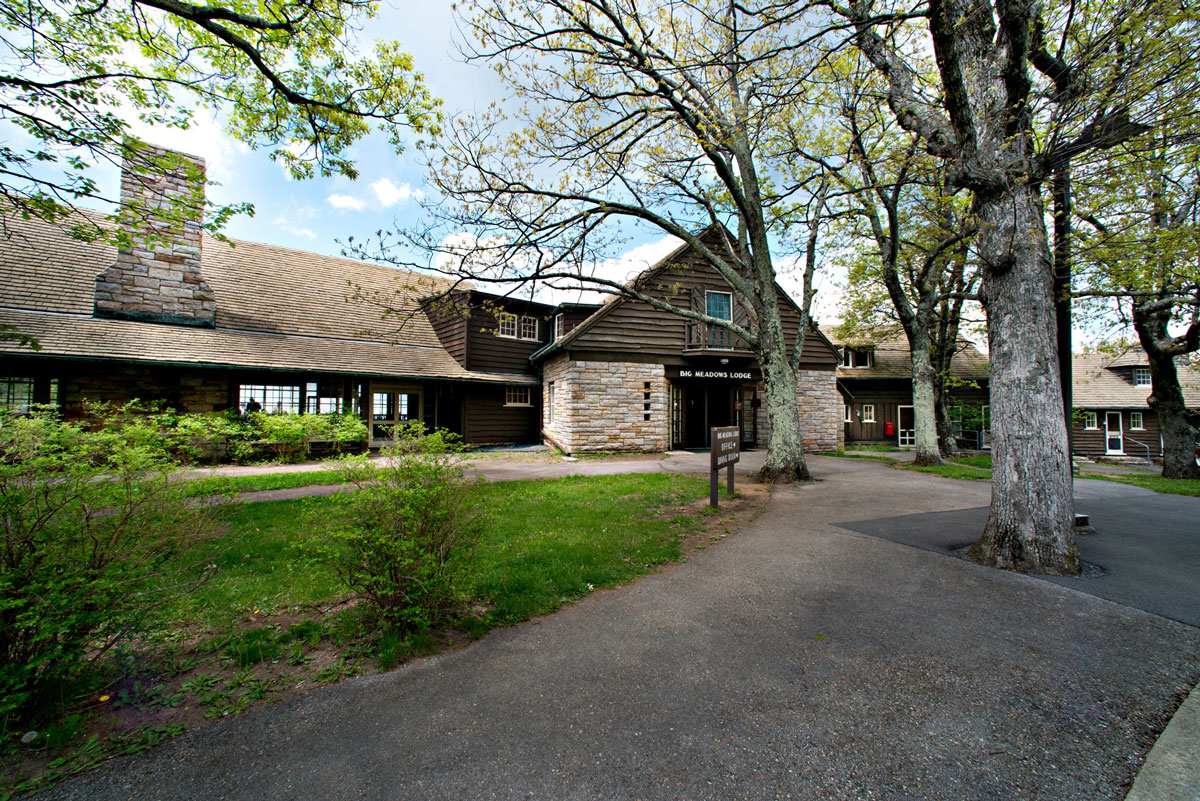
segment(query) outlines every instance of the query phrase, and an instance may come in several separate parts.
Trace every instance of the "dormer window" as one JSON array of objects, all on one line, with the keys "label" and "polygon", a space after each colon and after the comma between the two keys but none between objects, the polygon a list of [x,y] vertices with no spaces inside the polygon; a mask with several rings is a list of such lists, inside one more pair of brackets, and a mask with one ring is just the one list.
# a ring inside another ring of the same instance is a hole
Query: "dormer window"
[{"label": "dormer window", "polygon": [[539,340],[539,333],[538,318],[530,316],[523,316],[520,320],[520,338],[524,340]]},{"label": "dormer window", "polygon": [[1150,369],[1147,367],[1136,367],[1133,371],[1133,385],[1139,387],[1152,385]]},{"label": "dormer window", "polygon": [[553,330],[554,340],[559,340],[564,336],[565,330],[565,321],[563,313],[555,314],[553,325]]},{"label": "dormer window", "polygon": [[498,336],[508,338],[516,339],[518,335],[518,319],[516,315],[507,313],[501,313],[497,315],[498,321]]},{"label": "dormer window", "polygon": [[860,348],[842,347],[842,367],[847,368],[854,368],[858,369],[869,368],[873,366],[873,353],[872,349]]}]

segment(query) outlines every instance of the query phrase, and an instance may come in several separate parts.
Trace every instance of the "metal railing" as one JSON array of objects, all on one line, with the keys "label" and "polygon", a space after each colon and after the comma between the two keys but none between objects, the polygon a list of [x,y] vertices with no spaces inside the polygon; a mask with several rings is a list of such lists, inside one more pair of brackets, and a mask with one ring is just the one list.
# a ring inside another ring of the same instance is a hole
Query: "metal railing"
[{"label": "metal railing", "polygon": [[1145,449],[1146,453],[1145,457],[1147,465],[1153,465],[1153,462],[1151,458],[1151,450],[1150,446],[1131,437],[1125,436],[1124,438],[1125,442],[1131,442]]}]

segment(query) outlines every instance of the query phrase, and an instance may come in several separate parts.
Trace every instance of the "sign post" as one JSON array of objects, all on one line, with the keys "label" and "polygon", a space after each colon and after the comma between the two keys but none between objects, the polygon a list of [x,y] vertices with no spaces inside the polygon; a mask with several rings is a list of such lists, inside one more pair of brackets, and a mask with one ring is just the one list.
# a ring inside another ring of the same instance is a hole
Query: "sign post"
[{"label": "sign post", "polygon": [[733,495],[735,486],[734,472],[736,463],[740,460],[740,431],[738,426],[730,427],[715,427],[711,429],[710,504],[713,508],[718,506],[719,472],[722,467],[727,469],[727,493]]}]

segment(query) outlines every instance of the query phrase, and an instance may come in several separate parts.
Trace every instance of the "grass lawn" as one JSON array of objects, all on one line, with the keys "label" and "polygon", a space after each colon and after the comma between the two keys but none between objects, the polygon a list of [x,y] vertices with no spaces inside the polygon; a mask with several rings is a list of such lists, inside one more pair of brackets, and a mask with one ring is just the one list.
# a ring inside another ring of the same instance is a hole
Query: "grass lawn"
[{"label": "grass lawn", "polygon": [[1200,480],[1190,479],[1167,479],[1158,474],[1134,473],[1122,473],[1118,474],[1103,472],[1088,472],[1081,472],[1081,478],[1097,479],[1121,483],[1144,488],[1161,493],[1200,497]]},{"label": "grass lawn", "polygon": [[891,457],[866,453],[848,453],[840,451],[831,451],[829,452],[821,452],[816,455],[844,458],[874,460],[888,462],[896,461]]},{"label": "grass lawn", "polygon": [[[681,536],[701,525],[699,515],[680,508],[708,495],[708,483],[700,478],[667,474],[635,474],[597,477],[574,477],[478,485],[474,490],[479,508],[488,509],[488,524],[476,549],[471,584],[478,599],[488,605],[495,623],[515,623],[550,611],[589,592],[588,587],[606,587],[627,581],[665,562],[679,558]],[[299,545],[332,501],[325,497],[239,504],[230,507],[227,533],[211,561],[219,570],[197,591],[163,608],[162,626],[221,628],[248,614],[309,605],[338,598],[342,591],[330,569],[307,558]]]},{"label": "grass lawn", "polygon": [[318,485],[342,484],[339,472],[332,470],[315,470],[317,471],[279,472],[256,475],[232,476],[215,475],[192,479],[188,486],[190,494],[202,496],[264,491]]},{"label": "grass lawn", "polygon": [[847,446],[847,450],[860,451],[891,452],[903,452],[903,448],[884,443],[868,443],[866,444],[855,444]]},{"label": "grass lawn", "polygon": [[956,457],[948,459],[944,465],[925,466],[905,465],[905,469],[920,472],[938,475],[943,477],[962,480],[972,480],[991,479],[991,454],[978,454],[970,457]]},{"label": "grass lawn", "polygon": [[966,480],[991,479],[991,471],[962,464],[948,463],[941,465],[927,466],[905,465],[903,469],[919,472],[933,474],[948,478]]},{"label": "grass lawn", "polygon": [[[36,744],[22,745],[18,731],[0,741],[0,800],[12,793],[36,790],[116,755],[149,748],[193,726],[369,670],[388,669],[407,658],[465,643],[494,626],[512,624],[551,612],[592,592],[625,583],[730,533],[737,521],[761,508],[766,490],[752,486],[717,510],[707,509],[708,480],[666,473],[483,483],[472,490],[477,506],[488,511],[488,523],[476,549],[467,582],[473,606],[453,628],[402,638],[374,630],[328,566],[310,560],[301,545],[332,502],[328,497],[232,504],[224,511],[229,528],[216,545],[178,558],[217,565],[210,580],[197,590],[157,609],[154,630],[125,647],[109,668],[57,718],[40,720]],[[320,479],[319,474],[303,473],[259,477]],[[237,478],[233,491],[265,486]]]}]

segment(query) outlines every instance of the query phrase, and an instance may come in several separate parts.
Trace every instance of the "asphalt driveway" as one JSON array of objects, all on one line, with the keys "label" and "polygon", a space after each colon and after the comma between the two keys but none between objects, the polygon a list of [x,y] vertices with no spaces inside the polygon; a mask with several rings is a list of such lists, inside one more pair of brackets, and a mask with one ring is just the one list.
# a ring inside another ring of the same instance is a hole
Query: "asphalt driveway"
[{"label": "asphalt driveway", "polygon": [[1200,677],[1200,629],[1048,581],[981,568],[956,558],[850,530],[845,526],[885,518],[973,509],[986,505],[988,486],[893,470],[869,460],[813,459],[819,483],[778,489],[766,513],[740,534],[695,555],[689,562],[621,589],[598,593],[555,615],[497,632],[469,648],[340,685],[191,732],[162,747],[109,765],[42,795],[48,799],[801,799],[1121,799],[1143,756],[1181,698]]}]

